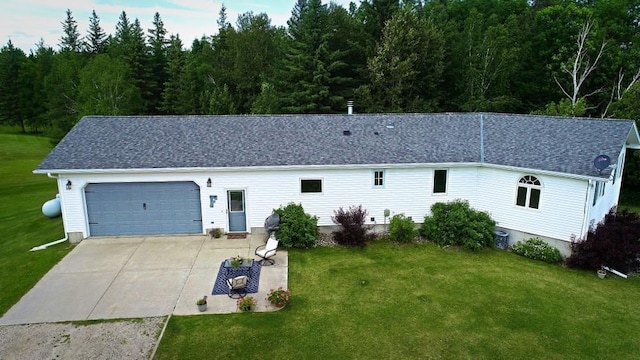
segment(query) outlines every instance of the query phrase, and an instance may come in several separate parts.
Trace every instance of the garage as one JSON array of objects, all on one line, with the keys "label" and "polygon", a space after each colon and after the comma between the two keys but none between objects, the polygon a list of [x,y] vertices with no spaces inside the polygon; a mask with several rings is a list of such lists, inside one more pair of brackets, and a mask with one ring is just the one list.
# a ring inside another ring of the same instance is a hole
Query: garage
[{"label": "garage", "polygon": [[110,183],[88,184],[85,188],[85,195],[90,235],[95,236],[170,234],[189,234],[202,233],[202,222],[199,186],[193,182],[142,182],[140,183]]}]

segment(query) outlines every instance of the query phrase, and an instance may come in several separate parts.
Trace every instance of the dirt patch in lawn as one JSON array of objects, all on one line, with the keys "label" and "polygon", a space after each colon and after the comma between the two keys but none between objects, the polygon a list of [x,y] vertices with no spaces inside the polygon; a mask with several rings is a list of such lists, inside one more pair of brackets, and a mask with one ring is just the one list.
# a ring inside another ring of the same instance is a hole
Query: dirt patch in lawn
[{"label": "dirt patch in lawn", "polygon": [[159,335],[166,319],[165,317],[156,317],[132,320],[122,320],[80,325],[71,323],[54,323],[0,326],[0,359],[77,359],[81,358],[90,359],[149,359],[158,340]]}]

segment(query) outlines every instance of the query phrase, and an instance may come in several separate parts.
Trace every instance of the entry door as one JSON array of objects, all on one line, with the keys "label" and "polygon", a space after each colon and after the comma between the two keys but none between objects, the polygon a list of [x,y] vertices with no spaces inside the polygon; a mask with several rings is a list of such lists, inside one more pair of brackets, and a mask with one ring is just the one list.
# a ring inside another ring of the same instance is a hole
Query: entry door
[{"label": "entry door", "polygon": [[244,190],[230,190],[227,192],[228,206],[228,210],[229,232],[242,232],[246,231],[246,222],[245,199],[245,195]]}]

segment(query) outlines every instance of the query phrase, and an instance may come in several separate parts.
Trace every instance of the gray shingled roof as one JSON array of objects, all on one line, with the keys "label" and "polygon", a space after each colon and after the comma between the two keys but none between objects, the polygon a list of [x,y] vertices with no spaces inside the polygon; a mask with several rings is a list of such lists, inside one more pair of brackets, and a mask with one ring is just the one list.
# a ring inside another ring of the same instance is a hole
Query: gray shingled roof
[{"label": "gray shingled roof", "polygon": [[[615,162],[634,123],[630,120],[577,119],[522,115],[457,113],[453,114],[367,114],[345,115],[270,115],[240,116],[141,116],[121,117],[89,116],[82,119],[36,168],[37,172],[53,172],[63,170],[183,168],[247,167],[259,166],[387,164],[482,162],[480,149],[484,148],[484,163],[591,176],[599,176],[592,162],[598,154],[607,154]],[[481,147],[481,118],[484,142]],[[352,135],[343,135],[347,129]]]}]

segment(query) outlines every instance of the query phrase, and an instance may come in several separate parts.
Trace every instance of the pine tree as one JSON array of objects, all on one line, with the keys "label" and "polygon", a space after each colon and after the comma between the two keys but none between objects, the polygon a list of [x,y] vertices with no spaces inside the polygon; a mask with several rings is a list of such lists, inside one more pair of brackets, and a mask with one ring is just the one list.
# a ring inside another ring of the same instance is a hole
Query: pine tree
[{"label": "pine tree", "polygon": [[61,23],[63,27],[63,35],[60,40],[60,44],[59,45],[62,52],[75,52],[77,53],[81,51],[81,45],[80,33],[78,32],[76,20],[73,18],[71,10],[67,8],[66,13],[66,17],[65,21]]},{"label": "pine tree", "polygon": [[50,122],[47,116],[47,96],[45,84],[45,80],[48,74],[52,71],[54,60],[54,50],[50,47],[45,45],[43,40],[42,39],[36,44],[37,48],[33,59],[35,71],[35,75],[33,83],[33,99],[32,104],[33,114],[33,118],[31,118],[31,125],[36,132],[50,125]]},{"label": "pine tree", "polygon": [[[212,75],[209,80],[208,89],[208,93],[202,95],[208,98],[204,107],[205,112],[210,113],[212,108],[210,104],[215,104],[219,101],[210,97],[218,97],[223,96],[231,99],[235,97],[236,89],[236,83],[233,78],[233,69],[236,58],[232,52],[230,45],[230,39],[234,36],[235,32],[234,28],[227,22],[226,8],[223,4],[217,21],[218,27],[218,33],[211,38],[212,52],[213,59],[212,66]],[[235,113],[235,106],[228,106],[213,106],[214,113],[220,113],[221,109],[229,109],[230,113]],[[225,101],[225,103],[232,104],[233,101]]]},{"label": "pine tree", "polygon": [[135,19],[132,24],[124,11],[123,11],[116,26],[116,32],[112,40],[109,48],[109,52],[112,58],[123,60],[130,70],[133,81],[140,91],[142,102],[142,106],[135,108],[140,108],[142,113],[147,114],[155,112],[152,88],[153,84],[149,67],[149,52],[145,40],[145,36],[138,19]]},{"label": "pine tree", "polygon": [[23,132],[26,132],[26,112],[28,108],[28,98],[25,98],[25,91],[21,88],[25,86],[23,73],[25,64],[27,60],[26,56],[22,50],[14,46],[10,39],[6,45],[0,51],[0,122],[4,124],[15,125],[19,126]]},{"label": "pine tree", "polygon": [[116,25],[116,30],[114,35],[110,38],[109,45],[109,52],[111,56],[115,58],[119,58],[127,56],[130,52],[132,47],[131,43],[132,41],[132,26],[130,21],[125,11],[120,14],[118,21]]},{"label": "pine tree", "polygon": [[100,19],[93,9],[92,14],[89,20],[89,28],[84,45],[84,51],[94,56],[100,54],[105,53],[107,49],[107,38],[106,34],[100,25]]},{"label": "pine tree", "polygon": [[289,33],[290,39],[283,63],[283,73],[281,77],[284,81],[280,83],[280,93],[283,98],[284,112],[299,113],[326,113],[332,111],[332,101],[329,89],[330,78],[329,49],[330,34],[328,23],[328,11],[326,6],[322,4],[320,0],[299,0],[294,9],[289,24]]},{"label": "pine tree", "polygon": [[149,107],[151,112],[155,114],[160,113],[161,103],[161,96],[163,92],[164,85],[167,80],[167,75],[166,71],[167,63],[167,47],[166,30],[158,12],[154,15],[153,23],[154,27],[149,30],[148,41],[151,53],[149,61],[151,77],[150,82],[150,102]]},{"label": "pine tree", "polygon": [[144,32],[138,19],[135,19],[132,26],[131,39],[131,52],[128,57],[129,65],[133,72],[133,78],[141,93],[143,104],[143,112],[146,114],[152,114],[156,112],[155,106],[156,101],[153,97],[154,95],[153,90],[155,86],[152,77],[151,70],[149,66],[150,60],[149,52],[146,44]]},{"label": "pine tree", "polygon": [[166,74],[166,81],[163,85],[162,100],[160,111],[164,114],[179,114],[188,112],[185,108],[181,100],[183,89],[183,80],[185,69],[185,54],[183,50],[183,45],[179,35],[170,35],[169,45],[167,49],[167,61],[165,70]]}]

